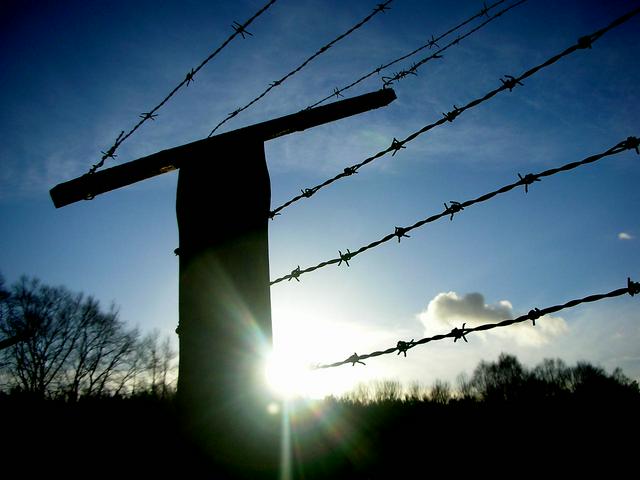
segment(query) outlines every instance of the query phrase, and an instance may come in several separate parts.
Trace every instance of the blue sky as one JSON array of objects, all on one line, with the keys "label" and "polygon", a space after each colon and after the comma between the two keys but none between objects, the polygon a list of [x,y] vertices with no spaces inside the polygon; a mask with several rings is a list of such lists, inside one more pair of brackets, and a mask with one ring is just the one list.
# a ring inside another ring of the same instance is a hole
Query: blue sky
[{"label": "blue sky", "polygon": [[[243,22],[262,6],[264,1],[4,2],[0,13],[0,129],[3,139],[0,149],[0,270],[9,283],[25,273],[118,304],[122,318],[146,331],[155,328],[172,335],[177,322],[178,270],[174,172],[61,209],[54,209],[47,191],[56,184],[84,174],[122,130],[128,130],[232,32],[232,21]],[[332,266],[271,288],[276,346],[301,363],[328,363],[433,333],[445,333],[463,321],[498,318],[625,286],[627,276],[640,280],[639,255],[640,156],[629,151],[533,185],[528,195],[519,189],[413,232],[399,244],[393,241],[356,258],[349,268]],[[516,180],[518,173],[536,172],[601,152],[640,130],[637,109],[640,86],[640,17],[602,36],[590,50],[579,51],[445,125],[424,134],[393,157],[387,155],[358,173],[287,209],[270,224],[270,260],[272,278],[336,257],[338,250],[354,249],[441,210],[443,202],[467,200]],[[520,74],[639,5],[630,1],[527,1],[468,38],[394,87],[399,98],[388,107],[269,142],[266,146],[274,207],[316,184],[432,122],[451,110],[497,87],[502,76]],[[369,13],[376,1],[280,0],[248,29],[254,36],[234,40],[158,113],[119,148],[116,164],[205,137],[217,123]],[[411,350],[407,358],[392,356],[369,360],[366,367],[344,366],[314,378],[309,390],[340,391],[359,381],[385,377],[430,384],[436,377],[454,381],[457,374],[506,351],[531,364],[553,355],[571,362],[584,359],[611,369],[619,365],[631,377],[640,378],[640,308],[636,298],[624,297],[564,311],[531,327],[495,334],[469,335],[469,344],[439,342]],[[482,1],[396,1],[384,12],[222,128],[228,130],[300,110],[367,72],[415,48],[481,10]],[[380,89],[380,77],[375,77],[344,94],[348,96]],[[410,59],[390,71],[410,66]]]}]

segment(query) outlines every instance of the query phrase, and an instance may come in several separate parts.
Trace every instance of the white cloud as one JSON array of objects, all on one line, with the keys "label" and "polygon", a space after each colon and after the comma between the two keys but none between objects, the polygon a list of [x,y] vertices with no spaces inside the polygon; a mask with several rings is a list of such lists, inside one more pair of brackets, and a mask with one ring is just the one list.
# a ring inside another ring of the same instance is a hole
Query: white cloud
[{"label": "white cloud", "polygon": [[[496,323],[500,321],[517,317],[510,302],[504,299],[493,305],[486,304],[483,295],[479,293],[470,293],[461,297],[455,292],[439,293],[429,303],[426,310],[417,315],[423,324],[427,336],[445,333],[456,327],[460,328],[463,322],[468,327],[474,327],[487,323]],[[519,345],[538,347],[546,344],[553,338],[569,330],[563,318],[546,315],[537,320],[534,327],[531,322],[516,324],[503,328],[494,329],[478,334],[484,338],[487,334],[514,341]]]},{"label": "white cloud", "polygon": [[635,237],[630,234],[625,232],[620,232],[618,235],[618,239],[621,240],[631,240]]}]

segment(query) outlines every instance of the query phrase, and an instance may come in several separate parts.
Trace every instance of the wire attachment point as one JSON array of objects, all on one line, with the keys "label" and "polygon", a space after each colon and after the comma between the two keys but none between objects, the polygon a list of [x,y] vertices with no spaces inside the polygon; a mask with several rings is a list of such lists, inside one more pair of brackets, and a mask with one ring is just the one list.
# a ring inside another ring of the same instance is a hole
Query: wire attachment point
[{"label": "wire attachment point", "polygon": [[627,287],[629,295],[633,296],[637,294],[640,294],[640,282],[635,282],[630,279],[630,277],[628,277],[627,282]]},{"label": "wire attachment point", "polygon": [[410,236],[406,234],[407,230],[406,228],[398,227],[396,225],[394,235],[397,236],[398,240],[398,244],[399,242],[400,244],[401,238],[410,238]]},{"label": "wire attachment point", "polygon": [[269,215],[270,220],[274,220],[275,216],[279,216],[280,214],[280,213],[273,210],[274,211],[269,211],[268,217]]}]

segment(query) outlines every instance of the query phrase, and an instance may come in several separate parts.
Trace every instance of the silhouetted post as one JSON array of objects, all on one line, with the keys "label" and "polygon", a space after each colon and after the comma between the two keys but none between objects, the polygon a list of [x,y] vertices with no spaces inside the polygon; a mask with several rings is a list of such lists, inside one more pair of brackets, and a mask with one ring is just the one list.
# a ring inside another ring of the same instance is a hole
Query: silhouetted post
[{"label": "silhouetted post", "polygon": [[[273,478],[278,467],[280,419],[267,413],[269,398],[264,385],[264,358],[271,346],[270,284],[268,254],[268,225],[270,209],[270,182],[264,154],[264,141],[388,105],[396,96],[392,89],[383,90],[289,115],[163,151],[59,184],[49,191],[55,206],[60,207],[180,168],[176,207],[180,239],[179,322],[180,359],[178,389],[178,400],[188,453],[203,461],[204,466],[214,465],[218,474],[238,478]],[[195,465],[184,464],[184,474],[192,477]]]},{"label": "silhouetted post", "polygon": [[263,360],[271,345],[272,336],[270,299],[267,225],[270,206],[270,185],[262,139],[247,138],[241,144],[231,143],[204,150],[187,166],[182,167],[179,174],[176,205],[180,242],[179,325],[180,351],[179,400],[186,427],[206,456],[211,454],[217,467],[229,469],[234,475],[243,474],[254,477],[261,472],[276,471],[279,445],[278,436],[279,421],[267,412],[269,398],[264,390]]}]

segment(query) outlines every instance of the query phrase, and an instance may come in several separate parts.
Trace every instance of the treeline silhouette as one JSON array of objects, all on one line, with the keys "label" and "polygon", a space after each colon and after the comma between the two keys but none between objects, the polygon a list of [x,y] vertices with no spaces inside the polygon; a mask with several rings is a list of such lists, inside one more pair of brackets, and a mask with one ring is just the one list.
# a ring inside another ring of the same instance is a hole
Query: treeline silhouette
[{"label": "treeline silhouette", "polygon": [[96,299],[81,293],[74,293],[63,287],[51,287],[34,278],[23,277],[8,288],[0,275],[0,341],[4,348],[0,349],[0,390],[20,392],[24,396],[75,401],[82,397],[125,396],[146,393],[158,394],[162,397],[166,396],[175,388],[177,353],[168,337],[161,339],[158,330],[142,335],[139,329],[130,327],[120,319],[114,304],[105,312]]},{"label": "treeline silhouette", "polygon": [[[495,361],[482,361],[470,375],[460,374],[454,384],[439,380],[429,387],[416,383],[406,386],[393,379],[361,384],[342,396],[318,400],[294,399],[280,405],[278,424],[283,425],[283,460],[280,472],[267,472],[263,478],[301,479],[424,478],[433,474],[512,476],[523,473],[551,475],[592,473],[597,468],[614,477],[626,472],[637,444],[633,438],[640,424],[638,383],[616,369],[611,373],[584,361],[571,366],[558,359],[547,359],[529,369],[513,355],[501,354]],[[144,336],[118,319],[115,307],[103,312],[95,300],[59,287],[51,288],[33,279],[23,278],[8,288],[0,281],[0,340],[19,338],[1,350],[0,441],[4,470],[29,476],[63,474],[65,478],[111,477],[128,478],[222,478],[215,466],[201,462],[182,438],[172,378],[175,353],[164,347],[157,334]]]}]

